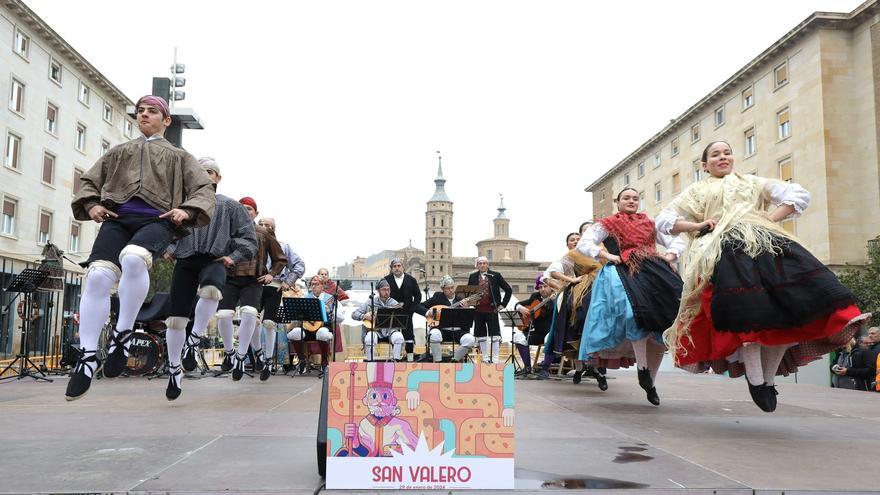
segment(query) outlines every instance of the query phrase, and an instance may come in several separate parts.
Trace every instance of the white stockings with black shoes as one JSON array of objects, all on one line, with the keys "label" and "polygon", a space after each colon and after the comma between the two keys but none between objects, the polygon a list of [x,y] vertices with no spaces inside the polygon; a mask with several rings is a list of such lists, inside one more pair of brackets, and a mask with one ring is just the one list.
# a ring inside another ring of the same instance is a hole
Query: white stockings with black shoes
[{"label": "white stockings with black shoes", "polygon": [[746,343],[740,349],[742,359],[746,369],[746,376],[751,398],[759,408],[766,412],[774,412],[777,406],[777,397],[778,393],[775,387],[775,379],[776,373],[787,349],[795,344],[787,344],[772,346],[768,346],[758,343]]},{"label": "white stockings with black shoes", "polygon": [[168,386],[166,390],[166,397],[170,400],[174,400],[181,394],[181,386],[182,374],[180,365],[182,352],[186,338],[186,326],[189,322],[188,318],[172,316],[166,319],[166,324],[167,328],[165,333],[170,375]]},{"label": "white stockings with black shoes", "polygon": [[88,391],[93,376],[101,366],[96,354],[101,331],[110,314],[110,292],[119,279],[120,271],[114,264],[103,261],[95,261],[88,268],[80,303],[80,341],[82,346],[80,359],[77,363],[67,387],[66,400],[76,400]]},{"label": "white stockings with black shoes", "polygon": [[120,305],[116,328],[112,335],[108,349],[107,361],[104,366],[104,376],[110,378],[118,376],[124,371],[129,353],[131,335],[135,320],[149,290],[149,268],[152,263],[152,256],[150,252],[142,247],[130,244],[121,250],[119,259],[122,270],[122,275],[119,281],[118,294]]},{"label": "white stockings with black shoes", "polygon": [[182,366],[185,371],[194,371],[198,365],[197,358],[197,353],[201,351],[201,337],[204,333],[211,318],[216,313],[219,302],[222,298],[222,294],[220,290],[213,286],[202,286],[198,292],[199,297],[194,312],[194,317],[192,330],[186,341],[182,362]]},{"label": "white stockings with black shoes", "polygon": [[[260,381],[267,381],[271,374],[271,365],[275,357],[276,345],[276,338],[277,324],[272,320],[263,320],[262,325],[266,339],[266,343],[263,354],[265,360],[264,367],[261,372],[260,377]],[[254,332],[258,334],[260,332]]]},{"label": "white stockings with black shoes", "polygon": [[478,341],[482,356],[482,360],[484,363],[495,362],[499,362],[499,357],[501,338],[500,336],[491,336],[491,354],[490,351],[490,343],[488,337],[478,337],[476,340]]},{"label": "white stockings with black shoes", "polygon": [[221,366],[221,371],[226,372],[231,371],[233,367],[233,358],[235,353],[233,320],[234,314],[233,310],[224,309],[217,312],[217,323],[218,331],[222,339],[224,350],[224,357]]},{"label": "white stockings with black shoes", "polygon": [[633,341],[632,344],[636,360],[639,385],[646,393],[647,400],[657,407],[660,403],[660,399],[654,384],[665,350],[663,346],[659,345],[654,345],[648,340],[653,337],[647,336],[648,337]]},{"label": "white stockings with black shoes", "polygon": [[236,381],[240,380],[244,373],[244,361],[253,335],[256,330],[258,322],[259,312],[253,306],[244,306],[240,308],[241,320],[239,327],[239,341],[238,348],[233,365],[232,374],[232,379]]}]

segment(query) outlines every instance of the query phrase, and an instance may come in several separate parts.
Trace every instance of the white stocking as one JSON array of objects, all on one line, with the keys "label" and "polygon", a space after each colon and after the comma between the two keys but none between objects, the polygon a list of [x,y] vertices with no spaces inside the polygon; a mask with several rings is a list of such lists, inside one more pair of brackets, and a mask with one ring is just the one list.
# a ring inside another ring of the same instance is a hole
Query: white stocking
[{"label": "white stocking", "polygon": [[243,312],[241,314],[241,321],[239,327],[239,343],[237,352],[239,357],[243,358],[247,353],[248,348],[257,325],[257,315]]},{"label": "white stocking", "polygon": [[757,386],[764,384],[764,376],[761,358],[761,344],[755,343],[745,343],[742,347],[742,353],[743,361],[745,365],[747,378],[750,384]]},{"label": "white stocking", "polygon": [[165,333],[169,365],[176,366],[180,365],[182,352],[186,335],[185,326],[182,328],[174,328],[168,327]]},{"label": "white stocking", "polygon": [[652,378],[652,382],[656,383],[656,377],[665,353],[665,347],[659,346],[652,346],[648,353],[648,367]]},{"label": "white stocking", "polygon": [[218,331],[223,341],[224,351],[228,353],[232,351],[234,347],[234,330],[231,316],[230,318],[218,318],[217,321]]},{"label": "white stocking", "polygon": [[783,358],[786,351],[793,344],[782,344],[784,345],[770,346],[762,346],[761,353],[761,360],[763,371],[763,378],[766,383],[772,387],[775,383],[776,372]]},{"label": "white stocking", "polygon": [[110,310],[110,292],[117,279],[116,274],[108,268],[102,267],[91,267],[88,272],[80,303],[80,345],[87,351],[96,351],[101,331],[109,316]]},{"label": "white stocking", "polygon": [[[192,334],[200,338],[204,333],[210,319],[216,312],[220,301],[206,298],[199,298],[195,308],[195,312],[192,330]],[[230,321],[230,331],[231,329],[231,319]]]},{"label": "white stocking", "polygon": [[[132,329],[138,312],[144,301],[149,290],[149,272],[144,258],[135,254],[128,254],[121,258],[122,274],[119,284],[118,291],[120,308],[116,327],[116,331]],[[112,345],[107,350],[112,353],[116,346]],[[128,356],[128,349],[125,349],[125,355]]]},{"label": "white stocking", "polygon": [[645,337],[645,338],[633,341],[632,340],[632,345],[635,355],[637,367],[639,369],[649,369],[649,364],[647,356],[647,341],[649,337]]}]

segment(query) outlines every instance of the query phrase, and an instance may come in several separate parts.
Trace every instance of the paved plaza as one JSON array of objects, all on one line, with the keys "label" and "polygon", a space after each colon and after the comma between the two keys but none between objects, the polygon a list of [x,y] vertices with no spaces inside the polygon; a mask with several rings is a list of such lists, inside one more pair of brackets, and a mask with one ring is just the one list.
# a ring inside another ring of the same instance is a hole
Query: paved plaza
[{"label": "paved plaza", "polygon": [[[762,413],[749,399],[745,382],[707,375],[695,376],[676,371],[661,374],[657,383],[663,404],[658,408],[647,403],[632,371],[611,371],[610,390],[602,393],[590,379],[576,386],[569,380],[516,382],[516,493],[656,492],[668,493],[774,493],[868,491],[879,489],[876,450],[880,442],[880,395],[799,384],[780,384],[780,406],[774,414]],[[315,493],[323,483],[316,470],[315,440],[320,383],[315,377],[277,375],[265,383],[245,377],[241,382],[212,377],[185,380],[183,396],[173,404],[164,399],[165,381],[128,378],[97,380],[85,398],[68,404],[63,398],[67,377],[56,377],[55,383],[39,383],[27,378],[0,383],[0,435],[5,449],[0,461],[1,493],[127,492],[134,493]]]}]

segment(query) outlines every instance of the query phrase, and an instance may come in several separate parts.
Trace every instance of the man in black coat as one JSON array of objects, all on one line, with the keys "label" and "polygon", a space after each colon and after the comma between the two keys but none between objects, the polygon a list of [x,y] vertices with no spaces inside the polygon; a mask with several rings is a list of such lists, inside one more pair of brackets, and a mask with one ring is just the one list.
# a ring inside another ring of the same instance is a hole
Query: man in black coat
[{"label": "man in black coat", "polygon": [[836,375],[855,378],[858,390],[865,390],[872,391],[876,389],[870,385],[876,380],[878,355],[880,355],[880,328],[876,327],[871,327],[864,336],[859,338],[859,352],[853,351],[852,367],[832,369]]},{"label": "man in black coat", "polygon": [[[471,273],[468,280],[468,285],[479,285],[483,292],[483,298],[475,305],[476,311],[474,321],[474,334],[480,346],[483,362],[492,362],[497,360],[501,342],[500,327],[497,312],[507,307],[512,295],[512,289],[499,272],[489,270],[489,264],[486,257],[482,256],[475,259],[476,272]],[[489,347],[489,336],[492,344],[491,353]],[[504,292],[503,297],[500,291]]]},{"label": "man in black coat", "polygon": [[[469,328],[431,328],[428,337],[428,343],[433,362],[440,362],[442,358],[441,346],[442,342],[453,342],[457,345],[453,355],[453,362],[462,362],[474,346],[476,341]],[[456,295],[456,284],[450,276],[446,275],[440,281],[441,290],[434,293],[432,297],[426,300],[422,307],[421,312],[427,317],[437,318],[437,315],[431,314],[431,308],[438,306],[452,306],[456,304],[467,307],[468,300],[462,303],[462,297]]]},{"label": "man in black coat", "polygon": [[397,258],[393,258],[390,265],[391,269],[391,273],[383,278],[389,283],[391,290],[391,298],[402,304],[403,309],[407,311],[408,315],[406,326],[403,333],[408,361],[413,361],[414,357],[414,334],[412,320],[412,314],[417,310],[422,299],[419,285],[415,278],[409,275],[404,273],[403,266],[401,260]]}]

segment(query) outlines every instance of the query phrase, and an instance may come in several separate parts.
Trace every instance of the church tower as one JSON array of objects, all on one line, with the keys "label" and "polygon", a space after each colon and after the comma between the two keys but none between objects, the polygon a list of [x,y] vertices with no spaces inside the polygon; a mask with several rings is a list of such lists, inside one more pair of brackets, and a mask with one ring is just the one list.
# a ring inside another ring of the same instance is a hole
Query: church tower
[{"label": "church tower", "polygon": [[438,157],[438,171],[435,180],[435,191],[431,199],[427,202],[425,235],[426,235],[424,267],[428,281],[433,286],[434,290],[439,290],[439,280],[445,275],[452,275],[453,209],[453,204],[447,195],[444,186],[446,181],[442,174],[442,157]]}]

